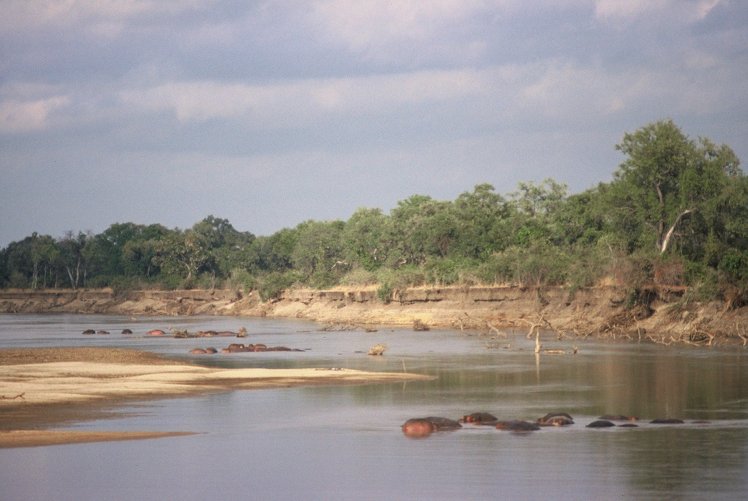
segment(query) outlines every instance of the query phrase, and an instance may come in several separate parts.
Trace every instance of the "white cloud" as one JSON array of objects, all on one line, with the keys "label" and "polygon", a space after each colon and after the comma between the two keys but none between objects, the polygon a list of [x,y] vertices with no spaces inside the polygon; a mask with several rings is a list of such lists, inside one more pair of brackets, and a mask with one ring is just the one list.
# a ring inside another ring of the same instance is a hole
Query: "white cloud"
[{"label": "white cloud", "polygon": [[12,133],[36,131],[44,129],[49,125],[49,118],[51,113],[69,104],[69,98],[65,96],[55,96],[49,98],[26,101],[11,99],[0,102],[0,132],[5,133]]},{"label": "white cloud", "polygon": [[637,19],[650,15],[666,15],[670,21],[677,20],[682,20],[688,23],[698,21],[706,17],[722,0],[595,0],[595,14],[598,19],[613,21],[625,21]]},{"label": "white cloud", "polygon": [[183,11],[206,8],[210,2],[206,0],[5,0],[2,5],[3,15],[0,21],[0,30],[21,33],[30,29],[54,27],[66,28],[83,25],[92,32],[109,37],[119,35],[129,20],[137,16],[151,15],[172,15]]},{"label": "white cloud", "polygon": [[466,24],[472,17],[481,15],[491,17],[495,16],[517,4],[518,0],[433,0],[429,1],[409,0],[388,1],[370,0],[324,0],[313,3],[311,14],[311,24],[319,29],[325,37],[336,44],[340,44],[349,51],[376,62],[386,62],[410,57],[461,60],[473,60],[481,55],[485,48],[468,33],[458,37],[450,36],[448,32],[458,26]]},{"label": "white cloud", "polygon": [[331,79],[311,79],[288,83],[259,85],[231,84],[210,81],[190,82],[172,82],[143,90],[125,91],[120,96],[123,102],[153,111],[172,111],[181,122],[201,121],[220,118],[247,118],[256,120],[264,127],[304,122],[321,114],[337,113],[342,114],[377,113],[388,112],[399,106],[454,99],[483,92],[486,84],[480,72],[467,70],[427,71],[403,74]]}]

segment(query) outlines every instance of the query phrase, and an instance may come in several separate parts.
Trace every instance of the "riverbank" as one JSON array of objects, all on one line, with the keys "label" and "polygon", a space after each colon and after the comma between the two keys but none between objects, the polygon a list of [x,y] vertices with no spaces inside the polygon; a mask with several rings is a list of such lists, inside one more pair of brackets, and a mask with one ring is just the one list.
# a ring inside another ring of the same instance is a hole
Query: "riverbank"
[{"label": "riverbank", "polygon": [[89,432],[52,429],[65,423],[94,419],[105,414],[108,408],[127,402],[231,390],[286,387],[310,385],[340,385],[427,380],[428,376],[406,373],[369,372],[338,368],[268,369],[256,368],[232,369],[208,368],[167,359],[156,355],[133,350],[101,348],[18,348],[0,350],[0,448],[109,440],[122,440],[180,435],[190,432]]},{"label": "riverbank", "polygon": [[563,287],[526,288],[507,286],[489,287],[424,287],[395,290],[385,303],[379,297],[376,287],[326,290],[292,289],[284,292],[278,300],[262,302],[255,293],[223,290],[129,291],[116,293],[109,289],[91,290],[46,290],[40,291],[0,290],[0,313],[38,313],[57,312],[138,315],[224,315],[307,319],[328,324],[367,327],[380,325],[411,326],[416,324],[423,328],[452,328],[464,330],[490,331],[499,334],[503,329],[526,330],[537,327],[554,331],[563,336],[624,338],[669,344],[674,342],[708,346],[730,344],[745,346],[748,342],[748,307],[727,309],[722,302],[699,303],[689,299],[684,288],[652,287],[639,293],[645,303],[631,307],[629,293],[621,287],[611,286],[572,289]]}]

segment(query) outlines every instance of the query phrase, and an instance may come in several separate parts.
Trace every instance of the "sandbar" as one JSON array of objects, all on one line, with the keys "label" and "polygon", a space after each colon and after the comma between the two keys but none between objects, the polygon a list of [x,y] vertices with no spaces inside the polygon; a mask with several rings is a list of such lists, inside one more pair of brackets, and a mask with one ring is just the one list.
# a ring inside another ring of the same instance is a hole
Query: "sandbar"
[{"label": "sandbar", "polygon": [[402,372],[371,372],[340,368],[318,368],[280,369],[250,368],[227,369],[201,366],[163,358],[156,355],[135,350],[100,348],[20,348],[0,351],[0,448],[111,440],[120,440],[184,434],[190,432],[88,432],[48,429],[63,422],[97,418],[99,409],[129,401],[182,396],[208,392],[315,385],[335,385],[414,381],[433,379],[429,376]]}]

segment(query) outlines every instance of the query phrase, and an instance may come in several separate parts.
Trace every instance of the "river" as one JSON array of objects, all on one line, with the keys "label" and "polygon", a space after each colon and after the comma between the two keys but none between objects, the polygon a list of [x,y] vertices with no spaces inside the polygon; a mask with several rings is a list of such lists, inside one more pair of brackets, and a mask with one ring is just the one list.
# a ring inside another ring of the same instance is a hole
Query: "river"
[{"label": "river", "polygon": [[[301,348],[303,352],[240,353],[197,357],[203,363],[228,367],[343,367],[368,370],[416,372],[436,376],[433,381],[368,385],[249,390],[141,402],[121,408],[111,418],[65,424],[66,428],[79,430],[192,431],[198,434],[152,440],[82,444],[0,450],[0,496],[3,500],[298,499],[320,500],[377,499],[748,499],[748,352],[743,348],[699,348],[559,339],[543,332],[544,347],[570,352],[577,345],[578,354],[534,354],[534,342],[518,331],[501,340],[449,330],[422,332],[381,327],[377,332],[320,330],[320,325],[302,321],[216,317],[128,317],[75,315],[0,315],[0,347],[55,346],[105,346],[135,348],[195,360],[188,352],[192,347],[226,346],[231,338],[194,339],[148,338],[142,334],[151,328],[248,329],[247,342]],[[484,410],[504,419],[534,419],[554,410],[572,414],[577,424],[520,435],[472,425],[454,432],[438,432],[425,439],[407,439],[399,428],[407,418],[429,416],[457,417]],[[641,417],[637,428],[590,429],[584,426],[602,414],[627,414]],[[653,425],[648,421],[662,417],[683,418],[685,425]],[[366,356],[366,349],[379,342],[388,345],[383,357]],[[82,336],[87,328],[110,330],[111,335]],[[134,330],[132,337],[118,334],[124,327]]]}]

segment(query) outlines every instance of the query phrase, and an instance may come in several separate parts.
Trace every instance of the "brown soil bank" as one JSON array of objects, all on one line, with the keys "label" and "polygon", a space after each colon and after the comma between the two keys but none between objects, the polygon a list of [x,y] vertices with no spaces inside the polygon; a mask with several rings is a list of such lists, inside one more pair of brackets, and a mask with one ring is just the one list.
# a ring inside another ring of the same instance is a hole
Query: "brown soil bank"
[{"label": "brown soil bank", "polygon": [[224,315],[302,318],[325,323],[359,326],[388,325],[414,326],[418,328],[445,327],[496,332],[507,328],[528,330],[534,326],[572,336],[596,336],[648,340],[664,343],[679,342],[702,345],[727,344],[748,345],[748,307],[727,310],[722,302],[698,303],[687,301],[683,289],[653,287],[640,293],[645,302],[631,308],[626,290],[615,286],[573,289],[558,287],[527,288],[507,287],[425,287],[396,291],[387,304],[378,299],[377,288],[320,290],[294,289],[287,291],[277,301],[261,302],[256,294],[224,290],[132,291],[116,294],[110,290],[48,290],[42,291],[0,290],[0,312],[44,313],[49,312],[96,313],[133,315]]}]

